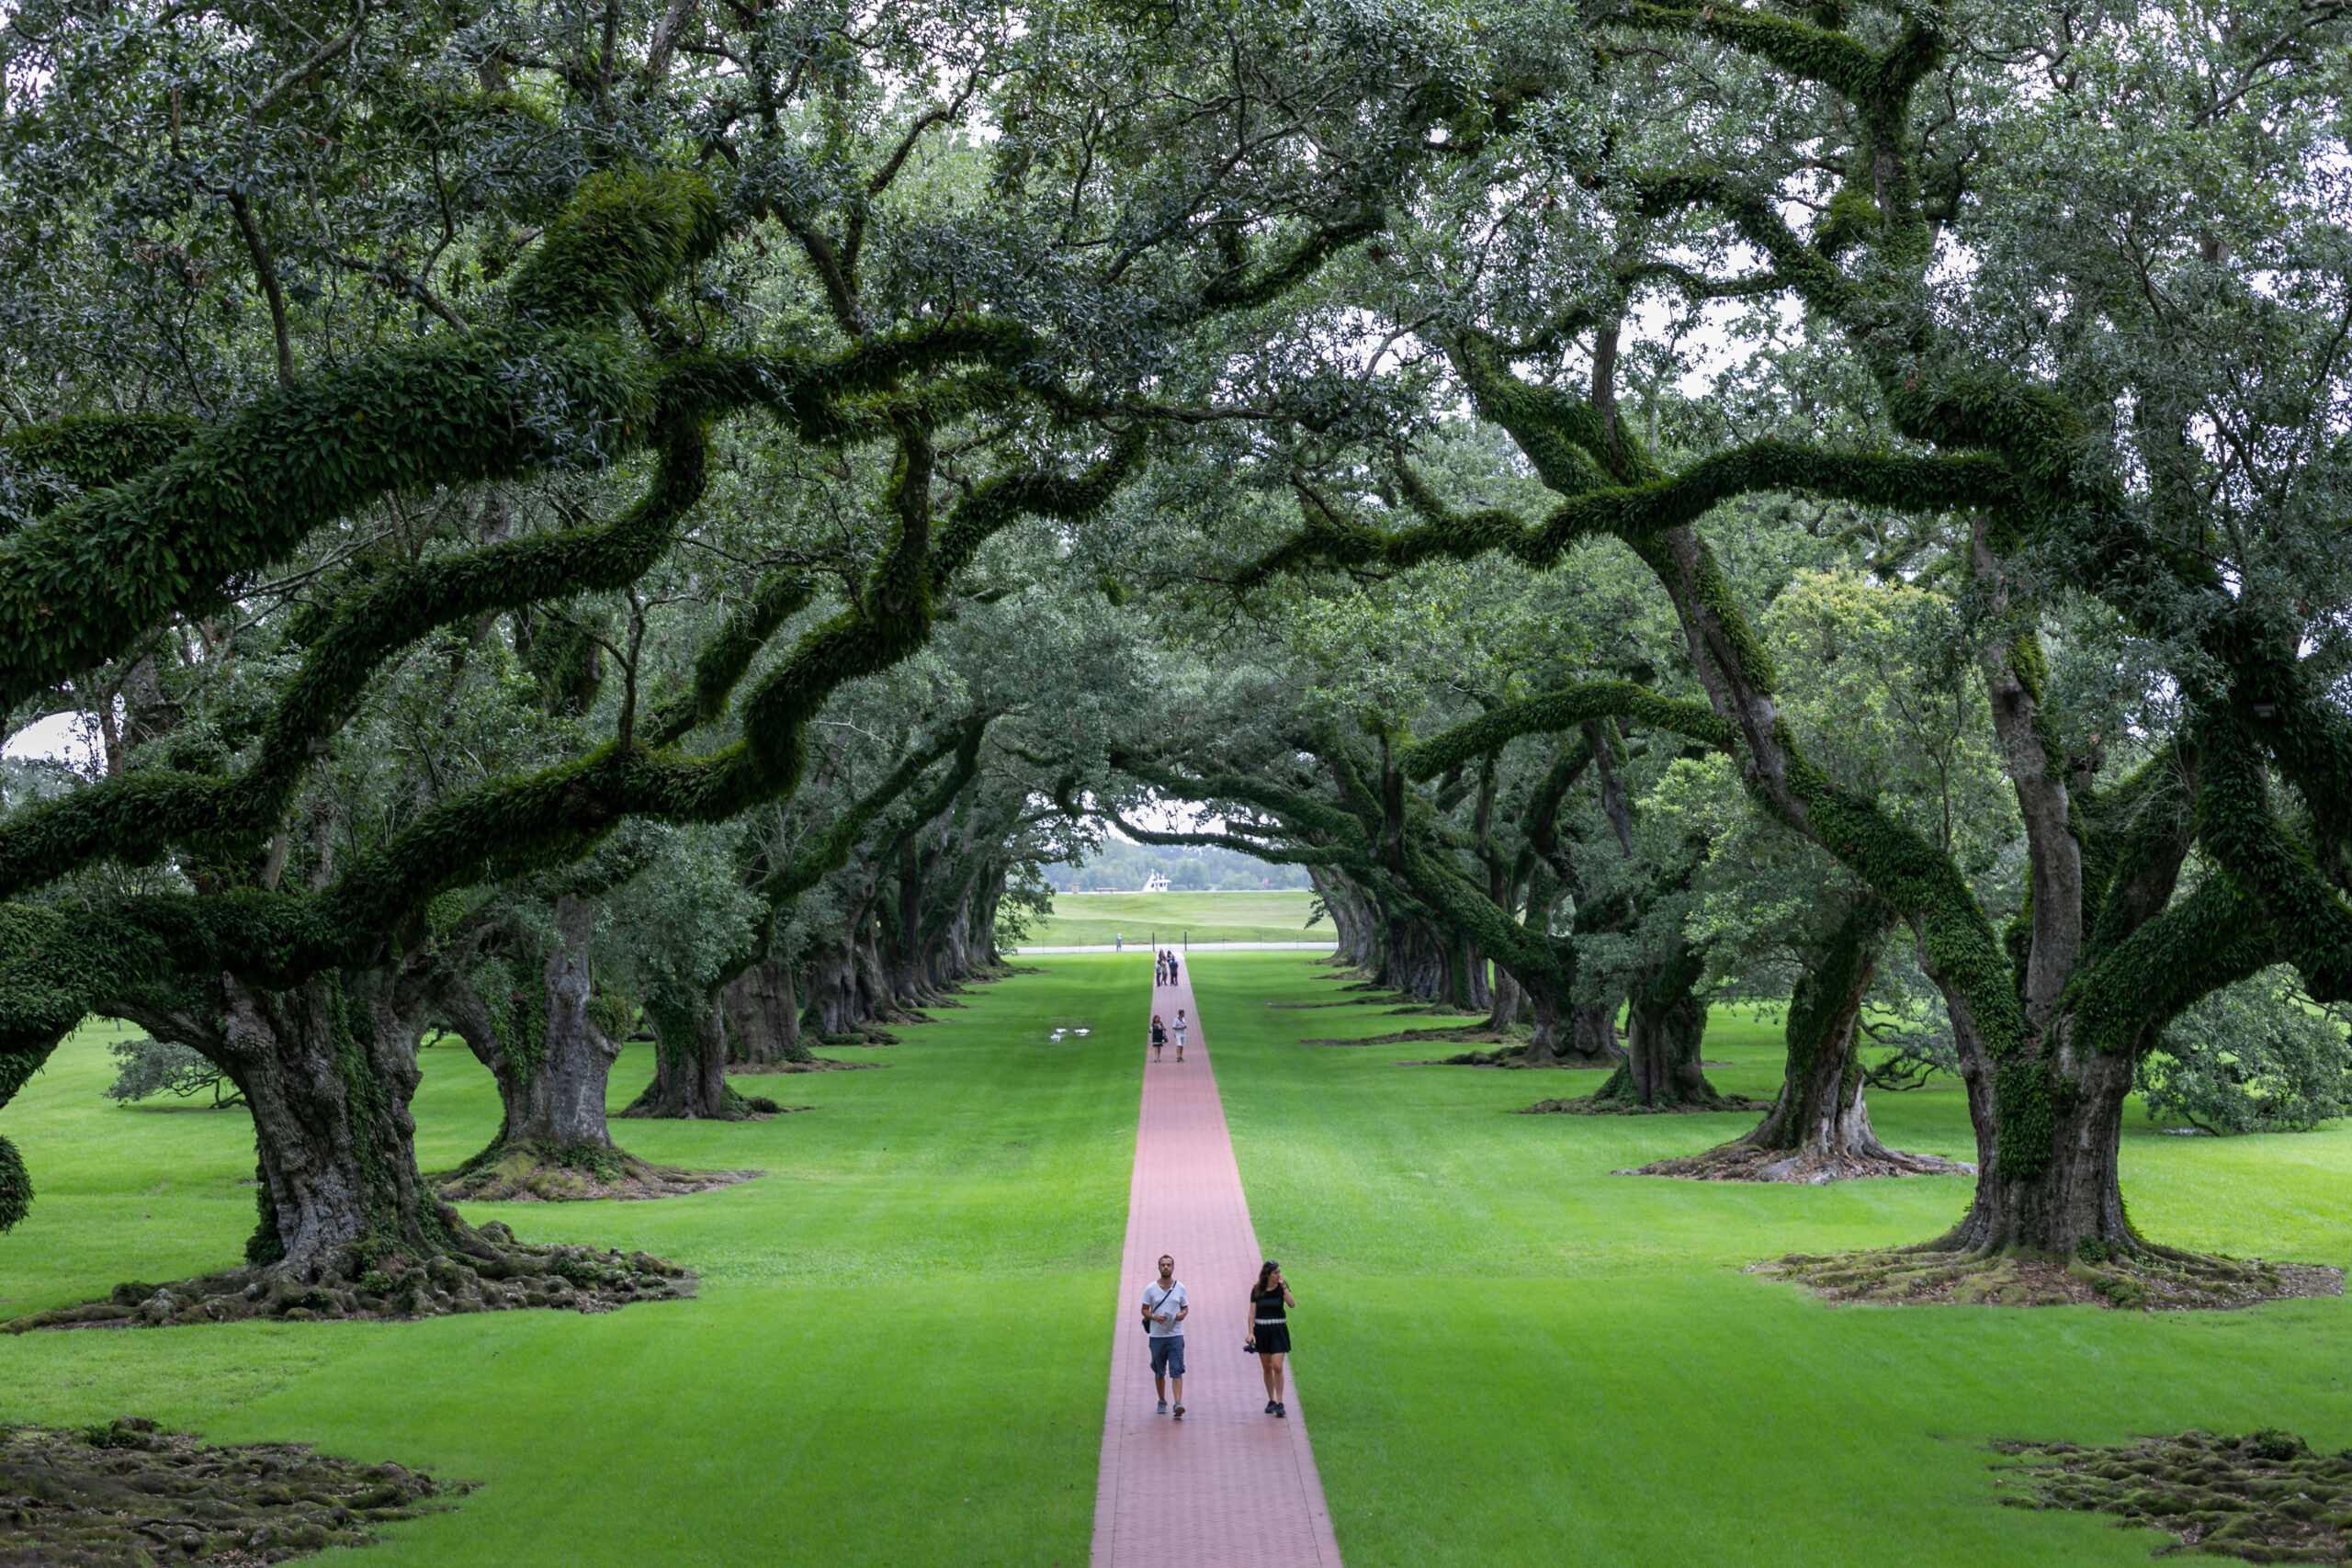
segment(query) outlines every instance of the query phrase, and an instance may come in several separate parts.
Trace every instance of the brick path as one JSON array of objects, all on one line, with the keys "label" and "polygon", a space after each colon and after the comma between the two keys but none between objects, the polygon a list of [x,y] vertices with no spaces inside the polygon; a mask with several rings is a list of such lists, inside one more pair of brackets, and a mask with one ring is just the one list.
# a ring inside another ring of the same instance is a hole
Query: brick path
[{"label": "brick path", "polygon": [[[1288,1419],[1266,1416],[1259,1361],[1240,1349],[1248,1332],[1248,1290],[1261,1259],[1191,987],[1191,964],[1185,963],[1182,985],[1155,991],[1154,1010],[1171,1022],[1179,1006],[1193,1019],[1183,1063],[1176,1063],[1172,1043],[1145,1072],[1091,1547],[1091,1568],[1240,1568],[1311,1563],[1340,1568],[1340,1561],[1302,1413],[1295,1358],[1285,1399]],[[1158,1415],[1138,1303],[1162,1253],[1172,1254],[1188,1292],[1186,1416],[1182,1423]],[[1321,1314],[1300,1315],[1311,1369],[1313,1335],[1329,1327]]]}]

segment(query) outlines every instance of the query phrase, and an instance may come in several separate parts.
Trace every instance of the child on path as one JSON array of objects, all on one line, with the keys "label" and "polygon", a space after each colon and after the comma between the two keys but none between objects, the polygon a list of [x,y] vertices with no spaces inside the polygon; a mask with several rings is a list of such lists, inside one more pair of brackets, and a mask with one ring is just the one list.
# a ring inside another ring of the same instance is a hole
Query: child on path
[{"label": "child on path", "polygon": [[1173,1024],[1174,1040],[1176,1047],[1176,1059],[1180,1064],[1183,1059],[1186,1034],[1189,1025],[1185,1010],[1180,1007]]}]

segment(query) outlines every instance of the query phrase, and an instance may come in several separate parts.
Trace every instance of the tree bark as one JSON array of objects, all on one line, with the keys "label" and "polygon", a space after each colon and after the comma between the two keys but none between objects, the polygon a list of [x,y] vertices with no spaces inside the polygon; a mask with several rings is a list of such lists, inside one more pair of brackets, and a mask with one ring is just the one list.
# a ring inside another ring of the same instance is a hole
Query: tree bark
[{"label": "tree bark", "polygon": [[259,1157],[259,1225],[246,1250],[250,1263],[306,1265],[364,1241],[390,1241],[426,1257],[448,1251],[469,1226],[426,1190],[415,1161],[410,1101],[419,1080],[415,1054],[422,1016],[402,1007],[390,975],[362,971],[322,973],[284,991],[261,988],[230,974],[221,977],[224,1024],[213,1055],[252,1107]]},{"label": "tree bark", "polygon": [[772,953],[727,983],[719,997],[730,1040],[730,1059],[757,1065],[811,1061],[813,1055],[800,1038],[799,1021],[789,961]]},{"label": "tree bark", "polygon": [[1615,1105],[1625,1109],[1659,1110],[1724,1105],[1726,1100],[1706,1079],[1699,1056],[1709,1009],[1695,994],[1695,986],[1703,974],[1703,963],[1696,953],[1678,942],[1676,951],[1634,987],[1629,998],[1625,1059],[1593,1098],[1596,1106]]},{"label": "tree bark", "polygon": [[2137,1053],[2086,1050],[2072,1045],[2075,1019],[2062,1012],[2044,1033],[2041,1066],[2063,1091],[2009,1098],[2012,1122],[2022,1108],[2047,1119],[2047,1138],[2033,1125],[2002,1125],[2000,1098],[1989,1085],[1999,1070],[1955,1017],[1955,1034],[1978,1123],[1980,1176],[1972,1205],[1959,1225],[1931,1246],[1937,1250],[1981,1253],[2019,1249],[2061,1258],[2127,1255],[2148,1247],[2125,1213],[2119,1180],[2120,1123]]},{"label": "tree bark", "polygon": [[492,1074],[500,1092],[503,1115],[499,1135],[468,1169],[512,1146],[527,1144],[557,1155],[587,1148],[612,1148],[605,1108],[611,1067],[622,1049],[591,1016],[592,983],[587,952],[596,909],[594,901],[566,893],[556,903],[556,933],[537,976],[538,997],[518,992],[496,1007],[463,982],[450,984],[440,1006],[444,1017]]},{"label": "tree bark", "polygon": [[742,1120],[751,1113],[751,1107],[726,1084],[727,1040],[722,1012],[715,998],[702,997],[688,1002],[660,1000],[647,1007],[657,1034],[656,1068],[653,1080],[621,1114],[633,1119]]},{"label": "tree bark", "polygon": [[1502,1032],[1515,1024],[1521,1006],[1521,988],[1516,977],[1498,963],[1494,967],[1491,989],[1491,1003],[1486,1028],[1490,1032]]},{"label": "tree bark", "polygon": [[1566,1053],[1581,1061],[1597,1064],[1615,1060],[1620,1054],[1614,1019],[1617,1007],[1605,1003],[1586,1001],[1576,1003],[1569,1010],[1569,1028]]},{"label": "tree bark", "polygon": [[1786,1065],[1781,1090],[1764,1120],[1746,1136],[1697,1156],[1664,1161],[1642,1168],[1639,1174],[1816,1184],[1861,1178],[1973,1173],[1972,1165],[1888,1149],[1874,1137],[1866,1101],[1867,1080],[1859,1059],[1860,1016],[1876,969],[1893,912],[1876,899],[1865,899],[1846,914],[1813,969],[1799,978],[1790,1000],[1785,1029]]}]

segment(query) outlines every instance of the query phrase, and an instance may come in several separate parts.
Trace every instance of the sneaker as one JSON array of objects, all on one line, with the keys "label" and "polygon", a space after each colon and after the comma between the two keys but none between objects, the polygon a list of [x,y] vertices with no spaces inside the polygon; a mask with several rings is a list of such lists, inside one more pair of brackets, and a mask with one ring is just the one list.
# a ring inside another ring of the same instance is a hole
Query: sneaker
[{"label": "sneaker", "polygon": [[1286,1417],[1286,1405],[1280,1402],[1276,1402],[1273,1407],[1274,1413],[1278,1417]]},{"label": "sneaker", "polygon": [[1158,1401],[1157,1414],[1165,1415],[1169,1413],[1169,1403],[1164,1397]]},{"label": "sneaker", "polygon": [[1184,1407],[1181,1403],[1175,1405],[1173,1412],[1173,1417],[1178,1420],[1182,1419],[1184,1413]]},{"label": "sneaker", "polygon": [[1275,1414],[1276,1408],[1276,1403],[1270,1398],[1266,1403],[1264,1408],[1264,1413],[1270,1415]]}]

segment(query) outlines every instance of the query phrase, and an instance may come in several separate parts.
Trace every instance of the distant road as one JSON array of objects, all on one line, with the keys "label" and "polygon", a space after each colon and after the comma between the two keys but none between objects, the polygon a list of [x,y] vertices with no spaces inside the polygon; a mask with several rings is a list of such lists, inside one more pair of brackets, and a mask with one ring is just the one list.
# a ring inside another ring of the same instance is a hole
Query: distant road
[{"label": "distant road", "polygon": [[[1181,942],[1173,944],[1178,952],[1294,950],[1335,951],[1336,941],[1324,942],[1193,942],[1187,948]],[[1122,949],[1112,944],[1073,945],[1024,945],[1002,949],[1008,955],[1023,954],[1077,953],[1150,951],[1148,942],[1134,942]]]}]

